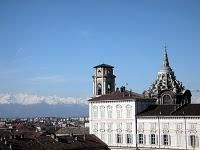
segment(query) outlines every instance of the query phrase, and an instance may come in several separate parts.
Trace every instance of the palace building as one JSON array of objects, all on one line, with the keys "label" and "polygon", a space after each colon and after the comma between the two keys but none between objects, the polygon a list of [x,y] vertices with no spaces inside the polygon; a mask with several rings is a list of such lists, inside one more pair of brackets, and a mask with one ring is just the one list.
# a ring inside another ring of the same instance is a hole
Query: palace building
[{"label": "palace building", "polygon": [[155,81],[148,90],[146,90],[141,94],[136,93],[129,91],[123,86],[120,88],[115,88],[115,82],[114,67],[106,64],[102,64],[94,67],[93,86],[93,97],[89,100],[89,114],[90,134],[94,134],[108,145],[110,149],[132,149],[136,148],[141,149],[200,149],[200,104],[191,104],[191,92],[185,88],[181,82],[177,80],[175,75],[169,64],[166,46],[164,50],[164,55],[161,68]]}]

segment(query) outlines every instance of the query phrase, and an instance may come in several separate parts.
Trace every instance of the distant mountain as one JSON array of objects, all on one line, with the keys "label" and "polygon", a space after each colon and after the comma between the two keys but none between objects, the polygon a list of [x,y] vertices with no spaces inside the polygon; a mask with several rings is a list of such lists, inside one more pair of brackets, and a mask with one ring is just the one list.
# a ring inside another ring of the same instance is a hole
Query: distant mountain
[{"label": "distant mountain", "polygon": [[192,96],[192,103],[200,103],[200,90],[191,90]]},{"label": "distant mountain", "polygon": [[77,104],[62,104],[50,105],[45,103],[41,103],[39,104],[24,105],[18,104],[1,104],[0,107],[0,117],[41,117],[46,116],[46,117],[50,116],[54,117],[61,117],[80,116],[88,116],[88,105],[82,104],[83,105]]},{"label": "distant mountain", "polygon": [[42,96],[19,93],[21,94],[15,94],[3,93],[1,94],[0,95],[0,117],[27,117],[46,116],[59,117],[80,116],[88,116],[88,105],[87,100],[90,98],[78,98],[68,97],[48,96]]}]

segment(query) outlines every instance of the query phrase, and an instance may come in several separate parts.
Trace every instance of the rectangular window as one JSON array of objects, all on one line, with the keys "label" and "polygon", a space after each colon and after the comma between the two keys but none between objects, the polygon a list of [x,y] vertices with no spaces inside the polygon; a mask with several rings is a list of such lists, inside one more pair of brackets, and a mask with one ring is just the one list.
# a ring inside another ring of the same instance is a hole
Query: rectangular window
[{"label": "rectangular window", "polygon": [[117,134],[117,143],[122,143],[123,141],[122,142],[123,137],[122,134]]},{"label": "rectangular window", "polygon": [[108,110],[108,118],[112,118],[112,110]]},{"label": "rectangular window", "polygon": [[98,123],[94,123],[93,125],[92,123],[92,128],[93,132],[97,132],[98,130]]},{"label": "rectangular window", "polygon": [[100,109],[101,118],[104,119],[105,117],[105,107],[103,106],[101,106]]},{"label": "rectangular window", "polygon": [[169,140],[168,135],[163,135],[163,145],[169,145]]},{"label": "rectangular window", "polygon": [[132,134],[127,134],[126,138],[127,144],[131,144],[132,142]]},{"label": "rectangular window", "polygon": [[122,123],[117,123],[117,128],[118,130],[122,130]]},{"label": "rectangular window", "polygon": [[168,123],[164,123],[163,125],[163,129],[168,130],[169,128],[169,124]]},{"label": "rectangular window", "polygon": [[132,123],[130,122],[128,123],[126,123],[126,129],[127,131],[131,131],[132,129]]},{"label": "rectangular window", "polygon": [[155,134],[151,134],[150,137],[150,142],[152,145],[156,144],[156,138]]},{"label": "rectangular window", "polygon": [[193,130],[197,129],[196,128],[196,123],[191,123],[190,125],[190,129]]},{"label": "rectangular window", "polygon": [[139,134],[138,136],[139,140],[139,144],[144,144],[144,135],[143,134]]},{"label": "rectangular window", "polygon": [[108,126],[108,130],[112,130],[112,127],[113,123],[109,123],[107,124]]},{"label": "rectangular window", "polygon": [[177,134],[177,146],[180,147],[182,146],[182,136],[184,135],[180,134]]},{"label": "rectangular window", "polygon": [[177,126],[177,130],[181,130],[182,128],[182,123],[178,123]]},{"label": "rectangular window", "polygon": [[121,118],[121,110],[119,108],[117,111],[117,118]]},{"label": "rectangular window", "polygon": [[156,130],[156,123],[151,123],[150,126],[151,131],[152,130]]},{"label": "rectangular window", "polygon": [[97,119],[98,117],[98,107],[93,107],[92,110],[92,117],[93,119]]},{"label": "rectangular window", "polygon": [[105,141],[105,133],[103,131],[101,134],[101,140],[104,141]]},{"label": "rectangular window", "polygon": [[100,123],[100,130],[105,130],[105,123],[103,122],[104,123]]},{"label": "rectangular window", "polygon": [[112,134],[109,133],[108,136],[108,144],[111,144],[112,142]]},{"label": "rectangular window", "polygon": [[191,135],[190,138],[190,145],[193,147],[195,147],[196,141],[195,135]]},{"label": "rectangular window", "polygon": [[144,124],[143,123],[139,123],[138,126],[139,130],[143,130],[144,128]]}]

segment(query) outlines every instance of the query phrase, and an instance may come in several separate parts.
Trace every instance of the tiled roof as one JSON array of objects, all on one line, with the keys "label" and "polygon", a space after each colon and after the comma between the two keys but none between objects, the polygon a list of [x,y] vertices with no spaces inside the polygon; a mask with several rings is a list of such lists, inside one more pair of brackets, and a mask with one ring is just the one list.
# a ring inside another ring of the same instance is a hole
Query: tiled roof
[{"label": "tiled roof", "polygon": [[89,134],[89,129],[87,126],[86,128],[82,127],[64,127],[66,128],[62,128],[57,131],[56,130],[56,134],[69,134],[67,135],[74,134],[78,135],[85,134]]},{"label": "tiled roof", "polygon": [[183,116],[181,115],[188,116],[200,116],[200,104],[189,104],[184,106],[180,109],[179,109],[172,114],[175,116]]},{"label": "tiled roof", "polygon": [[184,105],[180,107],[177,106],[179,105],[152,105],[150,106],[142,112],[137,115],[138,116],[150,116],[148,117],[153,116],[200,116],[200,104],[186,104],[188,105]]},{"label": "tiled roof", "polygon": [[5,150],[10,149],[11,146],[13,150],[74,150],[80,150],[84,149],[91,150],[100,150],[98,149],[107,150],[108,146],[94,135],[87,134],[85,135],[77,135],[57,136],[59,137],[54,136],[50,136],[42,134],[41,135],[37,135],[33,137],[28,137],[17,135],[15,134],[19,132],[13,132],[1,131],[0,134],[0,150]]},{"label": "tiled roof", "polygon": [[106,64],[101,64],[99,65],[93,67],[95,68],[115,68],[113,66]]},{"label": "tiled roof", "polygon": [[141,94],[136,93],[127,91],[124,92],[116,91],[117,92],[113,92],[109,94],[98,96],[100,97],[95,97],[87,101],[97,101],[112,100],[123,100],[132,99],[137,100],[135,99],[139,100],[137,99],[143,100],[141,99],[146,100],[154,100],[152,99],[147,99]]},{"label": "tiled roof", "polygon": [[175,110],[176,106],[177,105],[150,105],[149,107],[142,112],[137,115],[140,116],[167,116],[171,115],[171,111],[172,112]]}]

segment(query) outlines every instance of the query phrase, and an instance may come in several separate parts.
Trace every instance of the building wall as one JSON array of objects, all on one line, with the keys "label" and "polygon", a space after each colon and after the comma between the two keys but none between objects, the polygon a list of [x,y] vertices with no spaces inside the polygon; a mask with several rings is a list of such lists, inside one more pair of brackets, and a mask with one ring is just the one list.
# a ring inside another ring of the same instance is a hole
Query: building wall
[{"label": "building wall", "polygon": [[[90,134],[94,134],[103,141],[110,146],[121,147],[121,146],[128,147],[136,147],[136,123],[135,116],[137,112],[142,110],[146,108],[151,103],[147,102],[138,102],[134,100],[124,100],[120,101],[107,101],[89,102],[89,118],[90,130]],[[110,115],[110,110],[112,110],[112,115]],[[103,112],[102,109],[106,113],[101,113]]]},{"label": "building wall", "polygon": [[[106,102],[90,102],[89,105],[90,134],[94,134],[110,146],[135,146],[135,142],[134,144],[135,138],[135,112],[134,110],[135,106],[135,102],[133,101],[108,101]],[[133,141],[128,144],[127,143],[126,137],[127,133],[131,135],[132,140]],[[116,136],[117,138],[117,134],[121,134],[122,138],[121,142],[117,141]],[[127,108],[130,109],[131,114],[127,117]],[[105,109],[105,116],[102,115],[102,108]],[[95,118],[94,114],[94,110],[95,112],[97,108],[97,115]],[[109,116],[109,111],[112,110],[112,115]],[[94,127],[97,126],[96,128]]]},{"label": "building wall", "polygon": [[[137,138],[139,134],[143,134],[145,138],[143,144],[139,144],[139,142],[137,139],[138,145],[138,147],[160,148],[183,149],[200,149],[199,143],[200,131],[200,118],[198,117],[145,117],[141,117],[137,119]],[[150,135],[155,133],[156,140],[155,144],[151,144],[151,139]],[[168,135],[168,144],[164,143],[164,135]],[[195,142],[193,142],[193,147],[191,141],[195,136]]]}]

